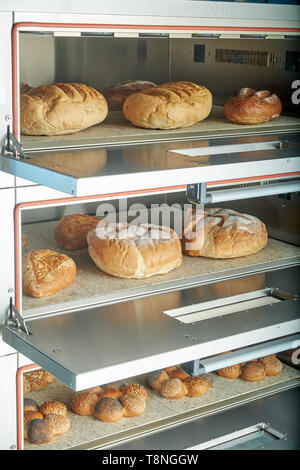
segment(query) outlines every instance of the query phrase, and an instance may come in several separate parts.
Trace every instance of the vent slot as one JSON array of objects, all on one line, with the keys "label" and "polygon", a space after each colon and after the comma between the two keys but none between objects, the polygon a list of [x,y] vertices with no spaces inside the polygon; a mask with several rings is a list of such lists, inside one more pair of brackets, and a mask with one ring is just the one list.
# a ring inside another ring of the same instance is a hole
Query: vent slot
[{"label": "vent slot", "polygon": [[265,66],[269,66],[274,63],[274,58],[270,57],[275,54],[263,51],[242,50],[222,49],[216,49],[215,54],[215,61],[218,62],[240,64],[244,65]]}]

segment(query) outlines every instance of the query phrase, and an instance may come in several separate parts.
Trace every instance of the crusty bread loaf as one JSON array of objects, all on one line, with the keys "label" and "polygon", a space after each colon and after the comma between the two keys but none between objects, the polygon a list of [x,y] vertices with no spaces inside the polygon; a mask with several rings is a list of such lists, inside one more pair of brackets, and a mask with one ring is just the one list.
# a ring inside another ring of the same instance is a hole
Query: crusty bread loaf
[{"label": "crusty bread loaf", "polygon": [[110,275],[123,278],[145,278],[158,274],[162,274],[166,273],[180,265],[182,261],[182,253],[179,239],[175,232],[169,228],[147,224],[140,225],[118,224],[112,224],[103,218],[95,229],[90,230],[87,236],[89,254],[98,268]]},{"label": "crusty bread loaf", "polygon": [[23,290],[28,294],[34,297],[43,297],[53,293],[57,292],[66,287],[73,281],[76,274],[76,266],[73,260],[67,256],[61,253],[46,249],[28,251],[23,258]]},{"label": "crusty bread loaf", "polygon": [[128,81],[119,83],[113,86],[108,88],[102,89],[100,91],[107,100],[108,106],[109,111],[122,111],[123,104],[127,97],[134,93],[136,93],[144,89],[149,88],[156,86],[153,82],[137,80],[138,81]]},{"label": "crusty bread loaf", "polygon": [[239,90],[231,97],[227,101],[224,106],[224,112],[227,119],[232,122],[238,124],[251,125],[266,122],[279,116],[282,110],[282,105],[280,100],[277,95],[267,90],[256,91],[255,89],[245,87]]},{"label": "crusty bread loaf", "polygon": [[24,394],[32,391],[41,390],[50,385],[55,381],[55,377],[51,374],[43,369],[39,369],[34,371],[28,372],[23,375],[23,392]]},{"label": "crusty bread loaf", "polygon": [[56,400],[48,400],[43,403],[40,407],[40,412],[45,416],[49,414],[53,414],[58,415],[67,416],[67,408],[65,404]]},{"label": "crusty bread loaf", "polygon": [[136,126],[145,128],[160,129],[172,129],[190,126],[206,118],[210,113],[212,106],[212,97],[211,93],[206,87],[189,82],[183,81],[171,82],[147,89],[131,95],[125,101],[123,107],[123,112],[126,119]]},{"label": "crusty bread loaf", "polygon": [[92,228],[96,227],[100,219],[97,217],[84,214],[72,214],[65,216],[58,221],[54,229],[54,237],[59,246],[67,250],[75,250],[83,248],[87,246],[87,242],[86,238],[88,233]]},{"label": "crusty bread loaf", "polygon": [[185,216],[185,221],[182,239],[182,247],[185,254],[192,256],[201,256],[215,258],[231,258],[253,254],[265,246],[267,242],[268,236],[265,225],[257,218],[253,216],[245,214],[241,214],[233,210],[217,208],[208,208],[203,211],[198,210],[194,211],[187,210]]},{"label": "crusty bread loaf", "polygon": [[85,85],[80,83],[55,83],[34,88],[25,93],[21,94],[20,103],[20,119],[21,133],[29,135],[56,135],[73,133],[102,122],[106,118],[108,111],[107,103],[103,95],[91,87]]}]

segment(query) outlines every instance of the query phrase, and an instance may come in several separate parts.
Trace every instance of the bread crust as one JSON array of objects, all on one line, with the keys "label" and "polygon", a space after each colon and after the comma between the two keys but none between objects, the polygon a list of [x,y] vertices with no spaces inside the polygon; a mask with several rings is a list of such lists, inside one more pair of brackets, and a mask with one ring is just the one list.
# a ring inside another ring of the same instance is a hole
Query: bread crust
[{"label": "bread crust", "polygon": [[69,430],[70,426],[70,421],[68,417],[66,416],[54,414],[49,414],[45,416],[44,420],[49,423],[52,429],[53,435],[55,436],[63,434]]},{"label": "bread crust", "polygon": [[77,414],[83,416],[90,416],[93,414],[95,405],[99,401],[99,397],[97,393],[92,391],[81,391],[83,392],[78,392],[76,393],[71,401],[70,406],[73,411]]},{"label": "bread crust", "polygon": [[188,210],[185,217],[185,225],[182,237],[182,248],[184,253],[191,256],[199,256],[215,258],[232,258],[249,255],[255,253],[261,249],[266,245],[268,238],[267,230],[263,222],[253,216],[246,214],[241,214],[233,210],[217,208],[209,208],[204,211],[192,212]]},{"label": "bread crust", "polygon": [[44,85],[31,89],[26,93],[22,93],[20,99],[20,119],[21,133],[29,135],[58,135],[74,133],[96,124],[100,123],[106,118],[108,111],[108,106],[106,100],[102,94],[93,88],[80,83],[71,82],[73,83],[59,83]]},{"label": "bread crust", "polygon": [[224,112],[227,119],[233,123],[247,125],[253,125],[266,122],[279,116],[282,111],[282,105],[280,100],[277,95],[267,90],[256,91],[255,89],[245,87],[237,91],[234,96],[230,97],[224,106]]},{"label": "bread crust", "polygon": [[144,401],[147,401],[148,397],[148,395],[147,391],[143,385],[137,384],[132,383],[132,384],[125,385],[121,387],[121,390],[122,394],[127,395],[132,395],[141,397]]},{"label": "bread crust", "polygon": [[168,373],[164,370],[159,370],[149,373],[146,378],[148,384],[150,388],[156,390],[160,390],[161,386],[162,383],[169,378],[169,377]]},{"label": "bread crust", "polygon": [[253,362],[249,362],[245,364],[242,368],[242,371],[241,378],[248,381],[257,381],[264,380],[266,376],[266,371],[265,367],[261,363],[254,361]]},{"label": "bread crust", "polygon": [[211,93],[206,87],[185,81],[169,82],[150,88],[131,95],[125,101],[123,107],[123,113],[126,119],[130,121],[134,126],[145,128],[158,129],[172,129],[190,126],[206,118],[210,113],[212,106],[212,97]]},{"label": "bread crust", "polygon": [[168,228],[147,224],[137,226],[126,224],[110,224],[103,219],[95,229],[90,230],[87,236],[88,248],[89,253],[98,268],[110,275],[123,278],[146,278],[158,274],[164,274],[178,267],[182,262],[182,252],[179,238],[173,230]]},{"label": "bread crust", "polygon": [[134,93],[139,92],[147,88],[155,87],[156,86],[153,82],[149,81],[144,81],[139,80],[135,81],[128,81],[119,83],[114,86],[100,90],[103,95],[107,101],[109,111],[122,111],[123,107],[123,104],[127,97]]},{"label": "bread crust", "polygon": [[280,360],[276,357],[273,356],[275,355],[270,355],[259,358],[258,361],[260,363],[265,367],[267,376],[271,376],[280,374],[282,371],[282,364]]},{"label": "bread crust", "polygon": [[146,401],[142,396],[138,395],[125,394],[120,397],[120,403],[123,408],[123,415],[126,417],[135,417],[139,416],[144,413],[144,412],[146,408]]},{"label": "bread crust", "polygon": [[168,379],[161,384],[160,392],[161,394],[164,398],[173,399],[178,399],[182,398],[187,395],[187,388],[183,382],[178,378],[177,377],[173,377]]},{"label": "bread crust", "polygon": [[76,266],[74,261],[66,255],[52,250],[44,249],[28,251],[24,256],[23,261],[23,290],[28,294],[34,297],[43,297],[59,291],[67,287],[74,279],[76,275]]},{"label": "bread crust", "polygon": [[98,419],[105,422],[112,422],[119,421],[124,415],[124,411],[119,401],[113,398],[106,397],[108,398],[103,398],[98,401],[95,406],[94,411],[94,416]]},{"label": "bread crust", "polygon": [[97,217],[83,214],[71,214],[63,217],[58,221],[54,229],[54,237],[59,246],[66,250],[76,250],[81,249],[87,246],[87,242],[86,238],[88,233],[91,229],[96,227],[98,223],[101,219]]},{"label": "bread crust", "polygon": [[55,381],[55,377],[51,374],[43,369],[39,369],[34,371],[25,373],[23,376],[23,394],[33,391],[40,390],[50,385]]},{"label": "bread crust", "polygon": [[28,441],[34,444],[42,444],[49,443],[53,438],[53,433],[52,428],[48,422],[46,420],[36,418],[38,419],[34,419],[29,423],[27,433],[27,437]]},{"label": "bread crust", "polygon": [[49,414],[53,414],[58,415],[67,416],[67,408],[65,404],[56,400],[49,400],[45,402],[40,406],[40,412],[45,416]]},{"label": "bread crust", "polygon": [[204,395],[209,387],[211,386],[207,380],[200,376],[193,377],[189,376],[184,379],[183,382],[187,390],[187,395],[190,397],[195,397]]},{"label": "bread crust", "polygon": [[217,374],[223,377],[231,379],[234,379],[239,378],[242,372],[241,365],[239,364],[235,364],[237,365],[234,365],[222,368],[217,370]]}]

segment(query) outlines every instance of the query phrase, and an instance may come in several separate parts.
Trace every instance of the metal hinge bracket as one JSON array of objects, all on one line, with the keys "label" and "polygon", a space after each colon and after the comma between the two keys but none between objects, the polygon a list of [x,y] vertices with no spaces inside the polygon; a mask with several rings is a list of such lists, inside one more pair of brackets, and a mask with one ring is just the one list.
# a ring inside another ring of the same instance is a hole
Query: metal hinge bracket
[{"label": "metal hinge bracket", "polygon": [[19,329],[26,333],[27,335],[31,335],[30,334],[27,327],[25,323],[25,321],[20,313],[12,302],[12,298],[10,299],[9,310],[9,314],[8,318],[15,328]]},{"label": "metal hinge bracket", "polygon": [[2,149],[1,153],[4,154],[9,154],[18,159],[18,158],[22,158],[26,159],[22,145],[20,143],[10,131],[10,128],[9,119],[6,119],[7,123],[8,121],[7,127],[6,136],[3,141],[2,145]]}]

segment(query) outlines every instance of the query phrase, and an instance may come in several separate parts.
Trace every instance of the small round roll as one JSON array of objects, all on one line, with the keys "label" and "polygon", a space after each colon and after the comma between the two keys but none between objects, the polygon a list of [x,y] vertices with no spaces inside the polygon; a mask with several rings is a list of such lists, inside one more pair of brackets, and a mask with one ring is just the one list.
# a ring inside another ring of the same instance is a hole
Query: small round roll
[{"label": "small round roll", "polygon": [[122,396],[122,393],[120,389],[106,387],[102,389],[102,390],[98,395],[99,399],[100,398],[108,397],[118,399]]},{"label": "small round roll", "polygon": [[28,428],[31,421],[35,419],[43,419],[43,416],[41,412],[34,410],[29,410],[24,412],[23,424],[24,426],[24,438],[27,439],[28,435]]},{"label": "small round roll", "polygon": [[39,411],[39,407],[37,402],[33,399],[28,398],[24,398],[23,401],[23,409],[24,413],[27,411]]},{"label": "small round roll", "polygon": [[144,413],[144,412],[146,408],[146,402],[144,398],[142,396],[138,395],[131,395],[125,394],[120,398],[120,402],[123,408],[123,412],[125,417],[134,417],[139,416]]},{"label": "small round roll", "polygon": [[160,391],[162,396],[165,398],[172,399],[179,399],[187,395],[187,389],[184,383],[179,379],[175,377],[171,378],[169,378],[169,379],[162,383]]},{"label": "small round roll", "polygon": [[146,378],[148,384],[151,389],[158,390],[161,388],[161,384],[166,380],[170,377],[169,376],[168,373],[164,370],[156,370],[158,371],[151,372]]},{"label": "small round roll", "polygon": [[73,411],[77,414],[83,416],[90,416],[93,414],[95,405],[99,401],[99,397],[97,393],[88,391],[83,391],[76,393],[71,401],[70,406]]},{"label": "small round roll", "polygon": [[48,422],[46,420],[42,419],[33,419],[29,424],[27,434],[27,438],[30,443],[37,444],[42,444],[49,443],[53,438],[53,433],[52,428]]},{"label": "small round roll", "polygon": [[248,381],[257,381],[264,380],[266,376],[266,371],[265,367],[261,363],[253,361],[247,363],[242,367],[242,371],[241,378]]},{"label": "small round roll", "polygon": [[119,401],[113,398],[106,397],[99,400],[96,404],[94,408],[94,416],[101,421],[108,422],[112,422],[119,421],[124,415],[124,411],[122,406]]},{"label": "small round roll", "polygon": [[105,388],[117,390],[119,390],[125,385],[124,381],[121,380],[113,382],[109,383],[108,383],[102,386]]},{"label": "small round roll", "polygon": [[271,356],[266,356],[259,359],[258,362],[259,362],[265,367],[267,376],[271,376],[280,374],[282,371],[282,365],[281,361],[277,358],[273,356],[269,355]]},{"label": "small round roll", "polygon": [[217,374],[223,377],[231,379],[234,379],[239,378],[242,372],[241,365],[239,364],[235,364],[237,365],[234,365],[222,368],[217,370]]},{"label": "small round roll", "polygon": [[187,395],[190,397],[195,397],[199,396],[204,395],[209,387],[211,386],[207,380],[200,376],[195,376],[197,377],[189,377],[185,378],[183,382],[186,387],[187,391]]},{"label": "small round roll", "polygon": [[44,417],[45,421],[49,423],[52,429],[53,435],[55,436],[63,434],[69,430],[70,426],[70,421],[68,417],[67,416],[51,414],[49,414]]},{"label": "small round roll", "polygon": [[65,404],[55,400],[51,400],[44,402],[40,407],[40,409],[41,413],[45,416],[49,414],[54,414],[66,416],[67,414],[67,408]]},{"label": "small round roll", "polygon": [[122,394],[133,395],[137,395],[141,397],[146,401],[148,397],[148,394],[146,390],[142,385],[138,384],[130,384],[122,387],[121,386],[121,390]]},{"label": "small round roll", "polygon": [[179,378],[179,379],[183,380],[191,376],[187,373],[182,369],[183,368],[177,367],[174,369],[170,370],[169,375],[170,378],[175,377]]}]

